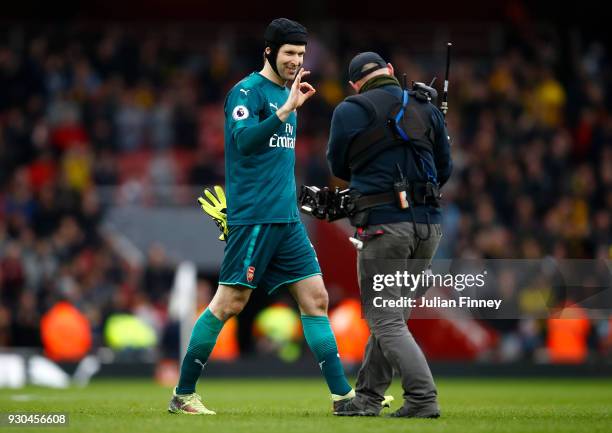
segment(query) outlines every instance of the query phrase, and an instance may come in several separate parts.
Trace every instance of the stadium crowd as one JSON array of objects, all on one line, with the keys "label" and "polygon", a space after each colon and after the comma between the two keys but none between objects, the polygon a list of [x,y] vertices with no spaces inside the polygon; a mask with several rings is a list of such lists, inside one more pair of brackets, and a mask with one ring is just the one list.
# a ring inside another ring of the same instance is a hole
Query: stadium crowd
[{"label": "stadium crowd", "polygon": [[[62,26],[13,25],[0,32],[0,346],[40,346],[39,319],[57,299],[68,299],[88,316],[100,345],[105,317],[116,311],[130,311],[145,318],[162,334],[174,268],[159,245],[152,245],[143,267],[132,267],[122,259],[100,227],[106,208],[129,201],[150,204],[181,200],[171,192],[174,186],[223,183],[223,97],[234,83],[261,65],[260,25],[200,28],[169,25],[158,28],[127,24],[88,26],[77,24]],[[610,108],[610,58],[601,42],[576,38],[570,45],[547,26],[526,34],[508,26],[501,33],[484,27],[477,39],[490,42],[487,47],[458,45],[452,68],[448,127],[453,141],[454,174],[444,190],[445,235],[439,257],[524,258],[612,258],[612,120]],[[296,151],[298,183],[341,185],[329,172],[325,158],[329,122],[335,105],[349,94],[346,75],[347,62],[357,51],[374,50],[386,56],[400,74],[406,72],[409,80],[428,81],[443,70],[441,60],[401,39],[401,29],[391,28],[370,40],[339,25],[312,26],[305,64],[319,93],[301,111]],[[592,349],[597,352],[611,332],[593,321]],[[170,193],[146,195],[136,193],[158,188]],[[132,171],[134,159],[143,170]]]}]

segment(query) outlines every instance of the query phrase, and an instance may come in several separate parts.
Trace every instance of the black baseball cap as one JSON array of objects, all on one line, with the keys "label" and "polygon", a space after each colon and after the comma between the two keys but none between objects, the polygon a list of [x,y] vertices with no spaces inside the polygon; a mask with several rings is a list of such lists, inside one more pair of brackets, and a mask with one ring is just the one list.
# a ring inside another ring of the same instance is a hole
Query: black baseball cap
[{"label": "black baseball cap", "polygon": [[[374,52],[363,52],[356,55],[351,61],[349,65],[349,79],[354,83],[371,73],[387,66],[387,63],[381,56]],[[366,68],[366,65],[374,63],[376,65]]]},{"label": "black baseball cap", "polygon": [[264,37],[266,44],[275,44],[279,46],[285,44],[306,45],[308,33],[306,27],[295,21],[285,18],[277,18],[272,21],[265,30]]}]

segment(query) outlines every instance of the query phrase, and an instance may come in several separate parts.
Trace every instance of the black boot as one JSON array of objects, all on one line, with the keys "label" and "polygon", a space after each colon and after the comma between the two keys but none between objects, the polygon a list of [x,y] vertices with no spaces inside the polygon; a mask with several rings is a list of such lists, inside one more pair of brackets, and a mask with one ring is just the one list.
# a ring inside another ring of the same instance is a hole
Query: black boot
[{"label": "black boot", "polygon": [[388,415],[388,417],[399,418],[428,418],[432,419],[440,417],[440,413],[439,409],[432,408],[428,409],[421,409],[410,407],[404,405],[396,411]]},{"label": "black boot", "polygon": [[378,412],[372,409],[366,409],[359,407],[354,403],[354,398],[349,400],[342,400],[334,403],[334,410],[333,414],[337,416],[378,416]]}]

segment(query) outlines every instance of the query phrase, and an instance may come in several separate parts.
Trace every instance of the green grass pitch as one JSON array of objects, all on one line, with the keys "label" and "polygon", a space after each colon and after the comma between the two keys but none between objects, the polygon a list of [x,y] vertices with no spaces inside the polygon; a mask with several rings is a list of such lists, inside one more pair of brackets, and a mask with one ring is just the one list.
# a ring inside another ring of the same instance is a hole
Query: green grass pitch
[{"label": "green grass pitch", "polygon": [[[166,410],[171,391],[148,381],[120,380],[97,380],[86,388],[55,390],[32,387],[19,390],[0,389],[0,412],[22,411],[67,412],[71,420],[68,427],[0,427],[2,431],[24,432],[28,431],[130,433],[153,432],[273,433],[376,432],[456,432],[477,433],[514,432],[518,433],[612,432],[612,380],[547,379],[441,379],[437,381],[443,418],[435,420],[333,417],[325,385],[319,379],[228,380],[203,378],[198,386],[206,405],[217,412],[216,416],[193,416],[169,415]],[[397,382],[389,391],[396,397],[395,409],[401,400],[401,392]]]}]

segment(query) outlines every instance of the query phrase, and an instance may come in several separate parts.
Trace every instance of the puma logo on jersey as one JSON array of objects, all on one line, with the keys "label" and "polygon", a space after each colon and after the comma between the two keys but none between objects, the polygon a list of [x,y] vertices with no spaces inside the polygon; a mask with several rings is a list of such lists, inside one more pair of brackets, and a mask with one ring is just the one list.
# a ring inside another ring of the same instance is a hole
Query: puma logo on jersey
[{"label": "puma logo on jersey", "polygon": [[278,110],[278,108],[277,104],[273,103],[269,103],[270,107],[275,108],[273,109]]},{"label": "puma logo on jersey", "polygon": [[194,361],[194,362],[198,364],[203,368],[205,367],[206,363],[202,363],[202,361],[196,358]]},{"label": "puma logo on jersey", "polygon": [[243,92],[245,96],[248,96],[248,94],[250,90],[240,89],[240,92]]}]

